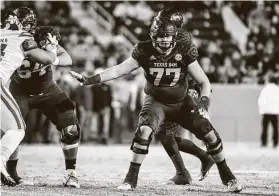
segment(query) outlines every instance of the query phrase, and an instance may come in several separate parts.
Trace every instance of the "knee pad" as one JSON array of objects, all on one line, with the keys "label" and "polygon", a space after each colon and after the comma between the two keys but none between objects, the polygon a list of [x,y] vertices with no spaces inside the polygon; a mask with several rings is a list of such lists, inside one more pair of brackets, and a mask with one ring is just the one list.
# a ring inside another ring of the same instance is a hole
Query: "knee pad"
[{"label": "knee pad", "polygon": [[76,125],[70,125],[64,128],[62,128],[61,133],[61,142],[67,145],[75,144],[79,142],[81,134],[79,125],[78,124]]},{"label": "knee pad", "polygon": [[215,135],[217,138],[216,142],[214,143],[209,143],[205,137],[204,142],[205,144],[209,155],[216,155],[220,153],[223,149],[222,141],[221,138],[218,133],[214,130],[213,130]]},{"label": "knee pad", "polygon": [[139,127],[138,129],[137,127],[137,130],[135,134],[135,136],[131,145],[131,148],[130,149],[134,152],[138,154],[148,154],[148,152],[149,146],[152,140],[152,137],[154,132],[151,132],[148,138],[148,140],[142,139],[142,132]]}]

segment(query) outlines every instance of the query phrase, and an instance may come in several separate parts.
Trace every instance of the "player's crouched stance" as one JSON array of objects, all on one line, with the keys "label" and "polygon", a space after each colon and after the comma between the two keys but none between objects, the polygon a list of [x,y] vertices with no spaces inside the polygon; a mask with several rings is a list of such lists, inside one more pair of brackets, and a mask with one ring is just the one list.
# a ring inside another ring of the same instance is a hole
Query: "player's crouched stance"
[{"label": "player's crouched stance", "polygon": [[[71,187],[80,188],[75,168],[80,137],[80,128],[74,111],[75,107],[73,103],[66,93],[61,90],[53,79],[53,74],[51,66],[68,66],[72,64],[72,60],[68,53],[59,45],[57,45],[57,54],[58,60],[52,64],[38,64],[30,59],[25,59],[20,67],[14,74],[11,81],[10,90],[20,108],[23,117],[25,117],[31,109],[39,109],[57,128],[61,133],[61,144],[65,160],[66,172],[63,185],[67,187]],[[60,39],[60,34],[56,28],[49,26],[37,27],[34,38],[40,48],[45,49],[48,44],[51,44],[47,38],[47,34],[51,34],[58,42]],[[18,183],[21,178],[17,175],[16,165],[18,157],[14,156],[13,159],[8,161],[7,167],[10,174]]]},{"label": "player's crouched stance", "polygon": [[[201,166],[200,173],[198,179],[200,181],[204,180],[208,175],[209,171],[213,165],[214,162],[208,153],[194,144],[191,140],[185,139],[184,137],[186,130],[180,127],[177,123],[170,121],[164,121],[160,126],[157,135],[164,148],[172,161],[176,169],[176,173],[174,177],[170,179],[169,183],[173,183],[177,185],[185,185],[191,183],[191,177],[184,165],[183,160],[179,152],[184,152],[192,155],[198,158],[201,162]],[[190,76],[187,77],[188,83],[188,96],[192,97],[195,103],[199,103],[200,93],[200,87],[192,80]]]},{"label": "player's crouched stance", "polygon": [[[157,132],[160,124],[165,120],[175,122],[192,132],[195,136],[206,144],[207,150],[217,165],[222,182],[228,187],[229,191],[238,192],[242,189],[228,166],[227,166],[223,152],[222,140],[212,125],[207,118],[208,117],[207,110],[209,106],[209,98],[211,87],[208,79],[203,71],[197,61],[197,48],[193,45],[186,45],[176,41],[177,29],[174,23],[167,19],[163,19],[153,21],[150,31],[151,40],[140,42],[133,49],[132,56],[120,64],[109,68],[103,72],[89,78],[73,72],[71,72],[72,76],[76,78],[84,84],[91,84],[108,81],[125,75],[140,67],[144,69],[147,83],[145,87],[146,97],[142,109],[140,113],[138,126],[131,147],[133,155],[128,172],[123,183],[118,188],[124,190],[130,190],[136,188],[138,177],[140,167],[148,151],[153,134]],[[189,72],[192,77],[201,87],[201,97],[198,104],[194,103],[193,99],[187,95],[187,83],[185,78]]]}]

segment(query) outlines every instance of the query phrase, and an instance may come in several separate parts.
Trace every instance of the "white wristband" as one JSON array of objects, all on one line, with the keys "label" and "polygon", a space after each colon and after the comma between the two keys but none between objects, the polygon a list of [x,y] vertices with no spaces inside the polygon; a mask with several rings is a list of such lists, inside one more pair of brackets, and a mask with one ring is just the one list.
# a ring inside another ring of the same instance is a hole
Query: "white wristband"
[{"label": "white wristband", "polygon": [[55,61],[51,64],[55,66],[59,65],[60,61],[58,57],[56,57]]}]

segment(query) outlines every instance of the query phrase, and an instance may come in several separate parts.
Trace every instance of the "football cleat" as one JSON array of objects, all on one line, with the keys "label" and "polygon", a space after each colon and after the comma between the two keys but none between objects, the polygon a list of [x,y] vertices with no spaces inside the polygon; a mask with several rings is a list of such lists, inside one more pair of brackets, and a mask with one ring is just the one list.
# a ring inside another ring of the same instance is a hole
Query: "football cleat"
[{"label": "football cleat", "polygon": [[201,173],[199,175],[198,180],[201,181],[205,179],[208,175],[209,171],[214,164],[215,163],[209,155],[207,155],[207,160],[200,162],[202,163],[201,168]]},{"label": "football cleat", "polygon": [[22,178],[17,175],[19,174],[11,174],[10,172],[9,176],[10,175],[13,180],[14,180],[17,185],[24,183],[23,182]]},{"label": "football cleat", "polygon": [[1,161],[0,165],[1,169],[0,167],[1,171],[1,181],[3,185],[14,186],[16,186],[16,183],[8,173],[6,169],[6,165],[5,163]]},{"label": "football cleat", "polygon": [[13,173],[15,172],[8,172],[11,177],[16,183],[16,185],[28,185],[33,186],[34,184],[34,182],[29,180],[24,180],[20,177],[18,176],[17,172]]},{"label": "football cleat", "polygon": [[122,190],[132,190],[136,188],[137,184],[138,176],[138,172],[131,172],[129,171],[126,176],[124,181],[120,186],[119,185],[117,189]]},{"label": "football cleat", "polygon": [[177,173],[174,177],[169,180],[172,182],[174,182],[174,184],[179,185],[185,185],[189,184],[188,185],[192,184],[192,179],[190,173],[189,174],[188,170],[185,170],[181,173]]},{"label": "football cleat", "polygon": [[232,192],[237,193],[241,191],[242,189],[242,187],[240,183],[238,183],[237,179],[234,179],[230,180],[227,184],[227,185],[229,192]]},{"label": "football cleat", "polygon": [[127,190],[125,191],[129,190],[133,190],[136,188],[134,187],[129,183],[127,182],[124,182],[116,188],[119,190]]},{"label": "football cleat", "polygon": [[66,169],[66,176],[64,178],[63,185],[66,187],[80,188],[80,185],[78,179],[76,175],[76,171],[72,169],[68,169],[67,171]]}]

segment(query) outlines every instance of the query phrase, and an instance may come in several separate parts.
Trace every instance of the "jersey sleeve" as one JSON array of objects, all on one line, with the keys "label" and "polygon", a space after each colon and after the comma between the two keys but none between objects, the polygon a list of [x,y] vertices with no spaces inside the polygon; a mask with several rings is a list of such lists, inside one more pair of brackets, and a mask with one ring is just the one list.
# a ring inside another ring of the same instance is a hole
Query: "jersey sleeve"
[{"label": "jersey sleeve", "polygon": [[190,45],[192,42],[192,37],[191,33],[190,33],[186,31],[180,30],[179,29],[177,38],[178,42],[184,43],[185,45],[190,46]]},{"label": "jersey sleeve", "polygon": [[134,47],[132,51],[132,58],[133,58],[139,62],[141,57],[142,57],[143,50],[141,46],[143,44],[137,43]]},{"label": "jersey sleeve", "polygon": [[186,61],[184,62],[188,65],[187,66],[193,62],[198,59],[198,51],[197,47],[193,44],[192,39],[192,34],[186,31],[181,31],[183,30],[179,31],[177,39],[179,44],[181,45],[183,55],[184,55]]},{"label": "jersey sleeve", "polygon": [[196,46],[192,43],[189,48],[186,54],[188,58],[188,65],[192,63],[198,59],[198,50]]}]

